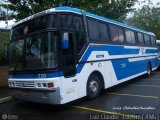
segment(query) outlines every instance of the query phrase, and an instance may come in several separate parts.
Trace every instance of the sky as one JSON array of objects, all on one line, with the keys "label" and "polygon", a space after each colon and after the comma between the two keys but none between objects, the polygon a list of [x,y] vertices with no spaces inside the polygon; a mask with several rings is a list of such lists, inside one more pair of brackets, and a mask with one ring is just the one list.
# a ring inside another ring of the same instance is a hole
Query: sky
[{"label": "sky", "polygon": [[[154,4],[150,5],[156,7],[158,6],[156,5],[159,1],[160,4],[160,0],[138,0],[138,4],[137,2],[133,8],[139,9],[142,8],[143,5],[147,5],[148,3],[148,1],[150,1]],[[8,28],[12,28],[11,27],[15,22],[15,20],[11,20],[9,21],[8,22]],[[5,28],[7,25],[6,26],[5,21],[0,21],[0,28]],[[131,13],[129,13],[128,16],[129,17],[133,16],[133,14]],[[3,3],[2,0],[0,0],[0,4]],[[160,6],[160,5],[159,4],[159,6]]]},{"label": "sky", "polygon": [[135,4],[134,8],[140,8],[144,5],[147,5],[148,3],[148,1],[152,2],[154,4],[151,6],[157,7],[156,3],[157,5],[158,1],[160,4],[160,0],[142,0],[138,0],[138,3]]}]

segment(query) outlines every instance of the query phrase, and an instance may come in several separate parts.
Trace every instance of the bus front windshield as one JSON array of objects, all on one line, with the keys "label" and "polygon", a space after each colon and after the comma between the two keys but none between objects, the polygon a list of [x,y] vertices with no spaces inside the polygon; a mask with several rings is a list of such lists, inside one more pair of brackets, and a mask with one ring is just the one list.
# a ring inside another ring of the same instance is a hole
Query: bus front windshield
[{"label": "bus front windshield", "polygon": [[57,65],[57,53],[56,36],[54,32],[45,32],[43,33],[38,34],[19,40],[15,41],[10,44],[10,55],[9,53],[10,61],[10,71],[17,70],[29,70],[38,69],[55,68]]}]

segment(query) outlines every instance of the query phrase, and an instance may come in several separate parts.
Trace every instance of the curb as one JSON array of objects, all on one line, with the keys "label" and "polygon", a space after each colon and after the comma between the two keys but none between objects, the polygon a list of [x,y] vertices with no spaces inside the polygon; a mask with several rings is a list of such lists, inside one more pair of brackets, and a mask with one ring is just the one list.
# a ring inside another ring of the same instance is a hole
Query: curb
[{"label": "curb", "polygon": [[6,102],[12,101],[13,100],[11,96],[7,96],[9,97],[0,98],[0,104]]}]

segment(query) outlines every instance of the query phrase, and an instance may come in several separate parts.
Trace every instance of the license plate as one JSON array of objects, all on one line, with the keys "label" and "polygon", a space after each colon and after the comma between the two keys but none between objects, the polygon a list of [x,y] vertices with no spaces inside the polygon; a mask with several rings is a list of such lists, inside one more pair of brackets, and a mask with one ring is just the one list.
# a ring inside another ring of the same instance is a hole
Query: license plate
[{"label": "license plate", "polygon": [[22,95],[25,96],[30,96],[30,92],[28,91],[22,91]]}]

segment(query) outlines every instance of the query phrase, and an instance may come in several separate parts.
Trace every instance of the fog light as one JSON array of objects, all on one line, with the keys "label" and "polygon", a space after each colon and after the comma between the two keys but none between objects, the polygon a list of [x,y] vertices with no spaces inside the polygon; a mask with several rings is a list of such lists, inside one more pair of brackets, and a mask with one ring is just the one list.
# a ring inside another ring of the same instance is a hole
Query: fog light
[{"label": "fog light", "polygon": [[52,83],[48,83],[48,88],[50,88],[54,87],[54,84]]}]

